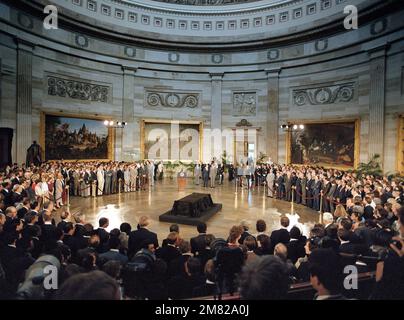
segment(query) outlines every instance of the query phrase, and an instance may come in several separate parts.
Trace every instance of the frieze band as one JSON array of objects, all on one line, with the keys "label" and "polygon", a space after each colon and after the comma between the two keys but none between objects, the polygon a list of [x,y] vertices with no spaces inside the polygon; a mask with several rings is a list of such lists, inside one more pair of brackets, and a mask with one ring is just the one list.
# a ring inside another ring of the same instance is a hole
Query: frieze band
[{"label": "frieze band", "polygon": [[48,95],[54,96],[65,97],[73,99],[76,99],[92,101],[106,102],[108,101],[109,87],[96,84],[92,84],[87,82],[82,82],[74,80],[70,80],[52,76],[48,76],[47,80],[48,88]]}]

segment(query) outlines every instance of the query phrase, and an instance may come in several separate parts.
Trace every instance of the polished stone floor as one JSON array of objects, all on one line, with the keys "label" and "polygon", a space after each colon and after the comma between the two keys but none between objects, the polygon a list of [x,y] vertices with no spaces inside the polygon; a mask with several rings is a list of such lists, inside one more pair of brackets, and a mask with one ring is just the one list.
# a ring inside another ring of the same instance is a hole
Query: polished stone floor
[{"label": "polished stone floor", "polygon": [[[213,189],[194,185],[190,178],[184,190],[178,190],[177,181],[166,179],[162,181],[158,181],[150,190],[86,198],[78,197],[70,197],[70,210],[71,214],[80,211],[86,215],[86,222],[92,223],[94,227],[98,227],[98,218],[107,217],[110,222],[109,230],[116,228],[123,222],[129,222],[135,229],[139,216],[148,215],[152,222],[149,228],[158,234],[159,239],[165,238],[168,233],[170,224],[158,220],[159,215],[171,209],[173,202],[193,192],[210,193],[214,202],[223,204],[223,209],[208,221],[208,233],[212,233],[217,237],[227,237],[229,229],[243,220],[247,220],[251,224],[250,233],[256,233],[255,226],[256,219],[264,219],[267,224],[268,232],[279,227],[279,217],[283,214],[288,214],[293,225],[299,223],[305,234],[308,228],[319,220],[319,213],[301,205],[294,205],[294,215],[290,215],[291,211],[291,203],[270,198],[265,196],[263,186],[251,191],[235,187],[234,183],[226,183]],[[180,231],[181,237],[188,239],[196,234],[196,226],[180,225]]]}]

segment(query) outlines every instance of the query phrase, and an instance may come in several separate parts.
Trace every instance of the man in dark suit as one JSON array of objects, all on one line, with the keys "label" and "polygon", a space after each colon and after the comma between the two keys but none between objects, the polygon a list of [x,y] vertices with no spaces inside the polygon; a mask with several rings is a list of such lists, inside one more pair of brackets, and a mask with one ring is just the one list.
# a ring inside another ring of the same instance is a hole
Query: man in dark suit
[{"label": "man in dark suit", "polygon": [[149,224],[149,219],[146,215],[139,218],[138,230],[133,231],[129,234],[128,245],[128,256],[131,257],[138,252],[141,248],[142,244],[144,240],[152,240],[155,248],[159,248],[157,234],[148,230],[147,228]]},{"label": "man in dark suit", "polygon": [[298,227],[294,226],[289,232],[290,236],[290,241],[287,246],[287,254],[288,259],[290,259],[293,264],[295,264],[299,258],[305,257],[306,253],[305,254],[306,237],[302,235],[300,230]]},{"label": "man in dark suit", "polygon": [[11,190],[11,183],[8,181],[4,181],[2,184],[2,188],[1,193],[2,193],[4,197],[3,201],[6,208],[15,204],[12,203],[12,194],[10,188]]},{"label": "man in dark suit", "polygon": [[19,170],[16,174],[16,176],[12,179],[11,180],[12,187],[14,187],[14,185],[20,185],[22,181],[23,174],[22,170]]},{"label": "man in dark suit", "polygon": [[27,198],[25,198],[22,203],[23,205],[17,212],[17,217],[20,219],[24,219],[26,214],[30,211],[30,200]]},{"label": "man in dark suit", "polygon": [[23,202],[23,197],[21,193],[22,191],[22,187],[19,185],[14,185],[13,189],[11,193],[11,200],[13,204],[14,205],[18,204],[22,202]]},{"label": "man in dark suit", "polygon": [[197,225],[197,230],[199,234],[199,235],[190,239],[191,247],[191,252],[195,255],[197,255],[205,249],[206,245],[206,236],[207,226],[205,223],[201,222]]},{"label": "man in dark suit", "polygon": [[6,208],[5,212],[6,218],[6,222],[9,222],[15,219],[17,219],[17,211],[15,207],[14,206],[10,206]]},{"label": "man in dark suit", "polygon": [[73,235],[76,239],[78,249],[81,249],[86,247],[88,243],[88,239],[85,237],[87,232],[86,231],[85,226],[84,228],[85,220],[84,222],[85,217],[82,213],[78,213],[74,215],[74,219],[76,223],[75,226],[75,230]]},{"label": "man in dark suit", "polygon": [[61,220],[57,225],[57,228],[61,230],[64,230],[64,226],[70,221],[67,220],[69,216],[70,215],[68,211],[63,211],[60,216]]},{"label": "man in dark suit", "polygon": [[[38,221],[38,225],[43,225],[44,223],[44,217],[47,216],[52,216],[52,213],[54,208],[54,204],[52,201],[48,201],[43,204],[43,210],[40,212]],[[52,217],[51,219],[51,223],[55,226],[56,226],[56,223],[54,219]]]},{"label": "man in dark suit", "polygon": [[352,231],[349,231],[341,227],[338,231],[338,239],[340,240],[339,253],[350,254],[354,255],[357,254],[366,254],[368,250],[367,249],[363,244],[357,243],[352,243],[351,240],[353,236],[353,235]]},{"label": "man in dark suit", "polygon": [[156,257],[161,259],[163,260],[169,265],[171,261],[179,257],[181,254],[180,252],[176,246],[178,235],[176,232],[171,232],[167,237],[167,245],[156,250]]},{"label": "man in dark suit", "polygon": [[41,227],[41,235],[40,239],[44,245],[48,245],[51,246],[51,245],[56,243],[57,239],[56,234],[56,226],[52,224],[52,216],[50,215],[43,215],[44,223]]},{"label": "man in dark suit", "polygon": [[95,233],[98,234],[98,235],[100,239],[100,244],[98,248],[98,251],[100,254],[108,251],[108,243],[110,236],[109,232],[105,229],[109,226],[109,221],[107,218],[103,217],[99,219],[99,228],[97,229]]},{"label": "man in dark suit", "polygon": [[79,249],[79,245],[76,237],[73,236],[75,231],[75,228],[73,224],[74,223],[68,222],[64,225],[63,232],[64,232],[63,243],[69,247],[71,251],[72,258],[73,262],[76,257],[78,249]]},{"label": "man in dark suit", "polygon": [[372,205],[372,198],[369,196],[365,196],[364,203],[365,201],[364,212],[363,217],[367,220],[373,219],[374,208]]},{"label": "man in dark suit", "polygon": [[342,296],[340,291],[342,275],[342,269],[340,266],[340,261],[337,253],[336,253],[331,249],[318,248],[311,253],[308,258],[310,281],[313,287],[317,292],[315,299],[318,300],[345,300],[346,298]]},{"label": "man in dark suit", "polygon": [[315,180],[312,189],[313,196],[314,198],[313,205],[313,209],[317,211],[321,210],[320,209],[320,196],[322,184],[317,175],[315,178]]},{"label": "man in dark suit", "polygon": [[125,265],[128,261],[128,257],[125,255],[120,253],[119,251],[120,245],[121,247],[121,242],[118,237],[110,237],[108,243],[109,251],[106,252],[99,255],[100,261],[104,260],[105,262],[113,260],[113,261],[117,261],[121,263],[121,265]]},{"label": "man in dark suit", "polygon": [[287,246],[290,240],[290,235],[287,229],[287,226],[288,228],[290,222],[288,217],[284,216],[282,216],[280,220],[281,228],[272,232],[270,237],[271,243],[271,247],[272,247],[271,251],[272,253],[274,248],[278,243],[282,243]]},{"label": "man in dark suit", "polygon": [[23,280],[25,270],[35,261],[31,256],[25,254],[24,251],[16,247],[17,240],[19,236],[16,232],[9,232],[5,237],[5,246],[0,248],[0,259],[5,275],[5,279],[11,291],[15,292],[19,283]]}]

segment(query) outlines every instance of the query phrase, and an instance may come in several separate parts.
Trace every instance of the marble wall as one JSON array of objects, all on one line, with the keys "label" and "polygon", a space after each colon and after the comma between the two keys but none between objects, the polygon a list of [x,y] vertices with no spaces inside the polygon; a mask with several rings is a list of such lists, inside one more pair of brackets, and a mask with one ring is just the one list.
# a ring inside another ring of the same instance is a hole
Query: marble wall
[{"label": "marble wall", "polygon": [[[404,22],[400,17],[404,10],[392,12],[363,23],[358,30],[346,31],[337,28],[335,32],[326,36],[315,35],[311,38],[270,47],[259,46],[247,51],[188,51],[184,49],[150,48],[132,43],[111,41],[101,35],[87,34],[84,27],[62,27],[57,30],[43,30],[40,16],[30,15],[6,1],[0,0],[0,60],[1,66],[0,127],[14,128],[12,159],[20,163],[25,160],[25,151],[32,140],[40,140],[41,113],[46,112],[100,117],[129,123],[125,129],[116,129],[114,156],[115,160],[135,160],[141,157],[141,121],[145,119],[166,120],[190,120],[203,122],[204,128],[219,129],[234,129],[243,118],[259,130],[257,137],[257,154],[262,151],[281,163],[286,161],[286,133],[278,127],[285,122],[299,123],[351,119],[360,121],[359,161],[367,161],[372,154],[381,153],[384,171],[397,171],[398,119],[404,112]],[[56,94],[50,90],[50,78],[104,88],[107,93],[102,97],[79,97],[73,94]]]}]

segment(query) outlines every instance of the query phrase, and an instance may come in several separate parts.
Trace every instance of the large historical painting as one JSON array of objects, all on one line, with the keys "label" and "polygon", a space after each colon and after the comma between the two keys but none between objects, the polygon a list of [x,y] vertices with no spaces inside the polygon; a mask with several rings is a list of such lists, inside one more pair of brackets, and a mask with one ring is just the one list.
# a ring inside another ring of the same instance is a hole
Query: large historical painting
[{"label": "large historical painting", "polygon": [[45,140],[45,156],[46,160],[75,160],[98,159],[109,159],[109,154],[108,146],[109,138],[109,133],[108,128],[104,125],[103,120],[87,119],[46,114],[45,117],[44,136]]},{"label": "large historical painting", "polygon": [[344,123],[320,123],[306,124],[303,130],[299,130],[291,132],[290,155],[290,162],[294,164],[308,164],[322,166],[349,167],[355,167],[355,122],[348,122]]},{"label": "large historical painting", "polygon": [[194,161],[199,160],[200,154],[200,140],[199,142],[200,127],[199,123],[172,123],[144,122],[143,143],[143,159],[150,159],[173,160]]}]

